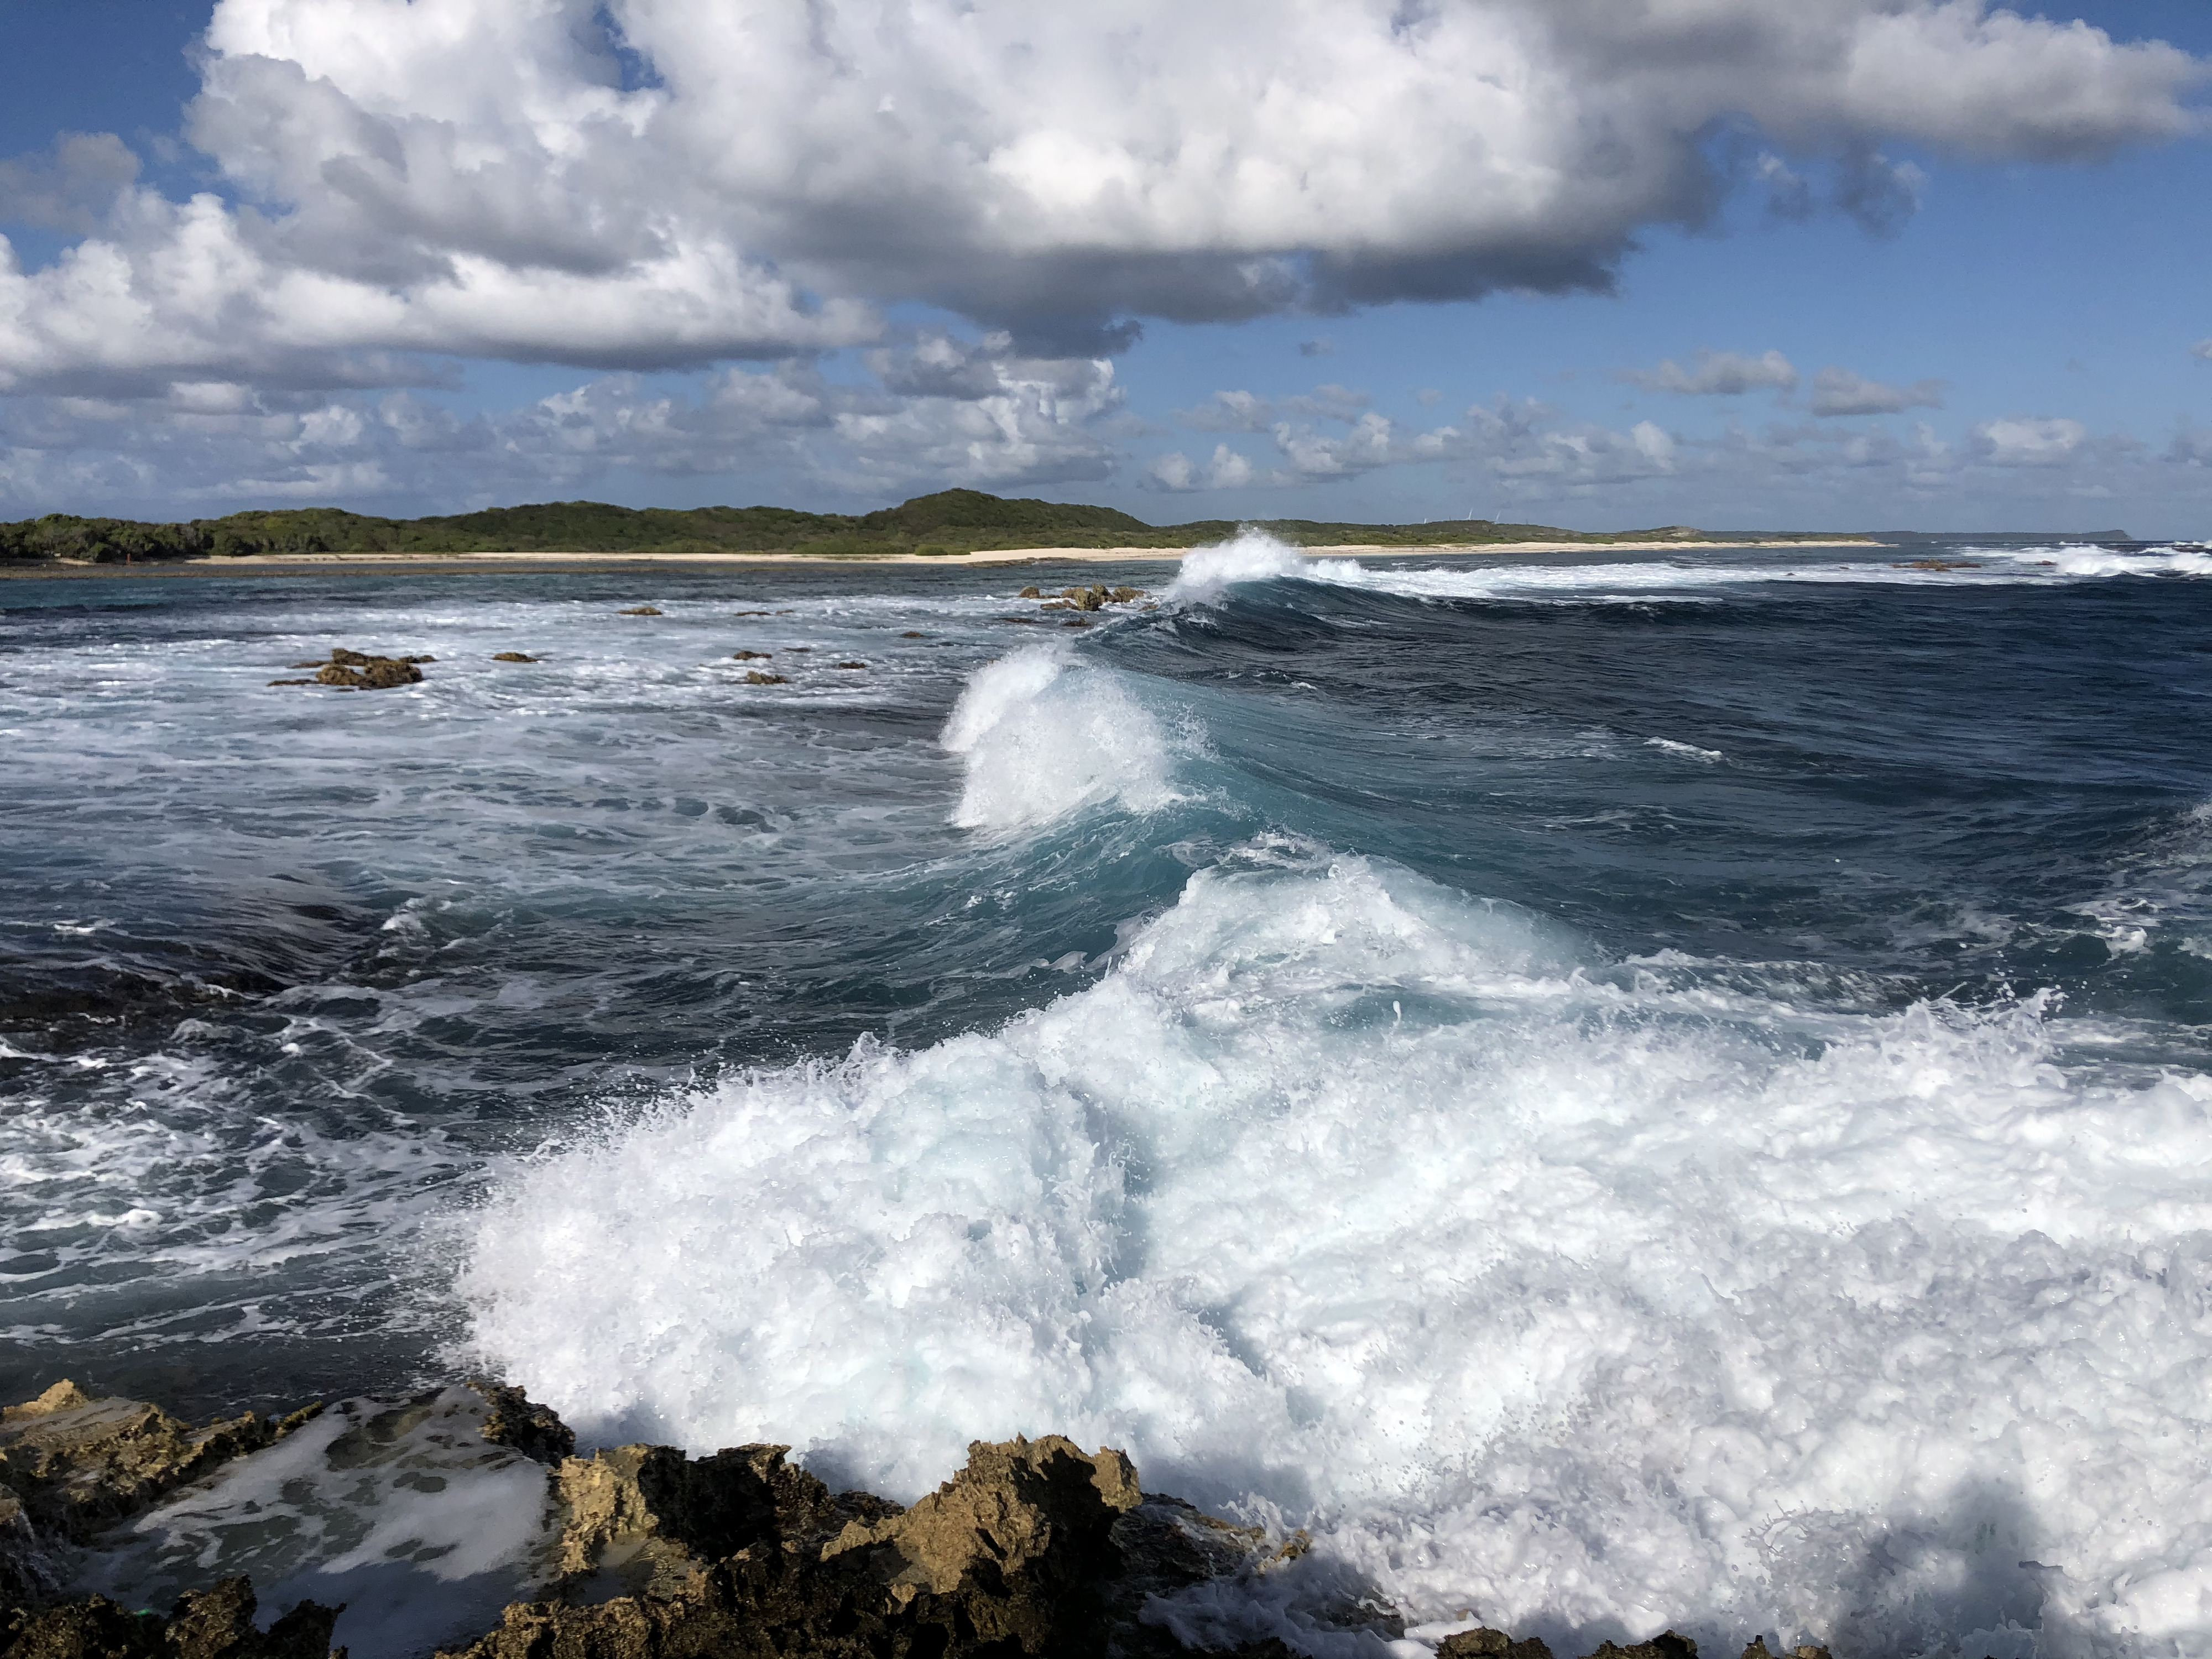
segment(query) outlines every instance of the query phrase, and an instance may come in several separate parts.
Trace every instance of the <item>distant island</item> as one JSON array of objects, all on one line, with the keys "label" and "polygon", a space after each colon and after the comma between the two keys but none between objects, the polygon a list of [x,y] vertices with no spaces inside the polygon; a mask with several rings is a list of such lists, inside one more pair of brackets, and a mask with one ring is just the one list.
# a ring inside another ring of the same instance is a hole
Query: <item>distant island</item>
[{"label": "distant island", "polygon": [[[398,520],[325,507],[241,513],[219,518],[161,523],[56,514],[0,526],[0,561],[116,563],[235,556],[331,554],[457,555],[484,553],[775,554],[818,557],[933,556],[1018,549],[1181,549],[1220,541],[1237,532],[1239,521],[1216,520],[1158,526],[1114,509],[951,489],[862,515],[818,514],[773,507],[638,509],[581,500]],[[1291,519],[1249,521],[1291,546],[1468,547],[1536,542],[1596,545],[1674,541],[1836,541],[1837,536],[1711,533],[1678,526],[1610,534],[1578,532],[1541,525],[1468,520],[1375,526]]]}]

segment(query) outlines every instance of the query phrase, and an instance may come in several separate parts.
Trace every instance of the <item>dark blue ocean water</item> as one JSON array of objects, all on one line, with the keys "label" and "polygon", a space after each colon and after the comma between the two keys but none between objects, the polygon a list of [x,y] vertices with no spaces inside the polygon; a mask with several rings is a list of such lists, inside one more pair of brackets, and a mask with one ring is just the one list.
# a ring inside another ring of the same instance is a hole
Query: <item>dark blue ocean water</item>
[{"label": "dark blue ocean water", "polygon": [[[969,1437],[1060,1429],[1131,1446],[1151,1484],[1304,1525],[1421,1620],[1468,1607],[1569,1639],[1662,1602],[1680,1628],[1857,1632],[1865,1650],[2197,1651],[2212,1574],[2212,569],[2202,555],[1986,549],[1946,569],[1877,550],[1384,561],[1310,567],[1255,542],[1174,565],[16,580],[0,587],[0,1397],[69,1376],[203,1412],[505,1368],[593,1432],[790,1440],[826,1470],[904,1490],[940,1480]],[[265,685],[334,645],[434,654],[421,686],[356,695]],[[1073,629],[1016,587],[1123,580],[1153,592]]]}]

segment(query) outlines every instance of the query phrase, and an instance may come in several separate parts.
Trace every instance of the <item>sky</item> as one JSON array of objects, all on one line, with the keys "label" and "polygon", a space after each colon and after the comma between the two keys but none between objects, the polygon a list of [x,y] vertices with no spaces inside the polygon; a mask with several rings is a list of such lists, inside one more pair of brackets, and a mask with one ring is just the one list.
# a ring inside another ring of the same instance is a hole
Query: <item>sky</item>
[{"label": "sky", "polygon": [[305,505],[407,515],[550,499],[861,511],[948,486],[1115,505],[1146,520],[1508,518],[1583,528],[1984,529],[2212,536],[2212,3],[2085,0],[2049,13],[1936,0],[0,0],[0,518],[63,511],[166,519]]}]

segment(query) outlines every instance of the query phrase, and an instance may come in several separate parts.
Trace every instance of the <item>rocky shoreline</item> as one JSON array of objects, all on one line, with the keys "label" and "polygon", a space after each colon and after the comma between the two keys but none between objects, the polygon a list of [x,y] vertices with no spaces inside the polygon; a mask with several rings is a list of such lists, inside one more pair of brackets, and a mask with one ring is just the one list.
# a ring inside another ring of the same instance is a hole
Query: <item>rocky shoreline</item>
[{"label": "rocky shoreline", "polygon": [[[1276,1636],[1215,1638],[1172,1613],[1175,1599],[1208,1587],[1230,1591],[1301,1565],[1307,1541],[1223,1522],[1173,1498],[1144,1492],[1129,1459],[1112,1449],[1087,1453],[1061,1436],[971,1444],[965,1468],[909,1507],[859,1491],[836,1492],[772,1444],[742,1445],[696,1459],[670,1447],[630,1444],[576,1455],[574,1433],[515,1388],[481,1382],[398,1401],[312,1406],[276,1420],[249,1414],[194,1428],[147,1402],[93,1397],[65,1382],[0,1415],[0,1659],[325,1659],[344,1607],[299,1598],[263,1627],[251,1577],[215,1571],[155,1611],[88,1586],[112,1580],[118,1552],[172,1510],[205,1521],[215,1488],[282,1455],[284,1442],[328,1436],[313,1480],[356,1484],[379,1462],[407,1465],[394,1484],[463,1508],[494,1489],[466,1486],[470,1469],[499,1474],[493,1510],[466,1522],[479,1532],[507,1509],[534,1543],[527,1594],[506,1602],[495,1624],[433,1645],[449,1659],[1155,1659],[1199,1652],[1231,1659],[1289,1659],[1297,1650]],[[1369,1651],[1425,1653],[1389,1610],[1367,1597],[1346,1601],[1317,1635],[1366,1638]],[[312,1498],[296,1468],[234,1506],[251,1521],[262,1561],[278,1517]],[[1443,1638],[1437,1659],[1553,1659],[1544,1643],[1478,1627]],[[1695,1659],[1696,1645],[1670,1632],[1630,1648],[1604,1644],[1590,1659]],[[441,1449],[437,1460],[392,1455],[412,1434]],[[193,1533],[187,1565],[206,1565],[213,1533]],[[1829,1659],[1824,1649],[1799,1648],[1790,1659]],[[1776,1659],[1755,1642],[1743,1659]],[[434,1563],[451,1545],[413,1553]]]}]

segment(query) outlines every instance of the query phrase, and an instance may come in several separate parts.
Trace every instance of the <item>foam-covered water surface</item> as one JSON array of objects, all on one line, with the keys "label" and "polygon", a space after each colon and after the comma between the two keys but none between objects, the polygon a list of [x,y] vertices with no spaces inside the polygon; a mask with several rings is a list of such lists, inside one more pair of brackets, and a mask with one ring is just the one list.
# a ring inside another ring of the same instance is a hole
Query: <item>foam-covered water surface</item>
[{"label": "foam-covered water surface", "polygon": [[558,1516],[542,1465],[483,1437],[487,1405],[476,1391],[455,1386],[409,1399],[341,1400],[275,1446],[233,1462],[107,1534],[82,1561],[79,1583],[135,1607],[169,1607],[180,1594],[240,1573],[253,1580],[264,1622],[303,1599],[343,1609],[335,1638],[363,1654],[422,1655],[465,1644],[495,1624],[505,1604],[526,1598],[556,1577]]},{"label": "foam-covered water surface", "polygon": [[[1709,1644],[1825,1638],[1850,1655],[2212,1653],[2212,573],[2186,548],[1765,549],[1506,558],[1311,560],[1255,537],[1110,576],[1157,591],[1092,616],[1043,611],[1014,590],[1093,575],[1027,569],[15,584],[1,594],[0,716],[24,778],[4,807],[20,857],[0,916],[0,1148],[15,1398],[75,1366],[184,1404],[259,1403],[501,1369],[597,1440],[787,1441],[823,1477],[908,1498],[946,1477],[971,1439],[1056,1431],[1128,1449],[1152,1487],[1289,1528],[1430,1634],[1474,1617],[1577,1650],[1672,1626]],[[339,643],[435,654],[421,686],[352,696],[266,688],[288,663]],[[1289,1582],[1175,1612],[1179,1626],[1327,1647]]]}]

